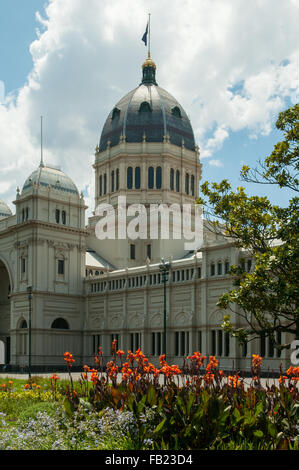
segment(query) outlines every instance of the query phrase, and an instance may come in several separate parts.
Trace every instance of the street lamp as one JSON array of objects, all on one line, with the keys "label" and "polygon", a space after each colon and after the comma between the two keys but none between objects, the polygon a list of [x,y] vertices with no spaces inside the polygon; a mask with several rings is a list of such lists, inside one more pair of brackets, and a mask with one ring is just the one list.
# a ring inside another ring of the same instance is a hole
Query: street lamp
[{"label": "street lamp", "polygon": [[159,266],[159,268],[162,274],[162,279],[164,286],[164,324],[163,343],[163,351],[165,355],[165,361],[166,359],[166,283],[168,279],[169,269],[170,271],[170,266],[171,266],[169,262],[165,262],[164,258],[162,258],[161,263]]},{"label": "street lamp", "polygon": [[29,305],[29,318],[28,333],[29,349],[28,347],[29,358],[28,365],[29,373],[29,377],[31,380],[31,325],[32,307],[32,286],[28,286],[27,288]]}]

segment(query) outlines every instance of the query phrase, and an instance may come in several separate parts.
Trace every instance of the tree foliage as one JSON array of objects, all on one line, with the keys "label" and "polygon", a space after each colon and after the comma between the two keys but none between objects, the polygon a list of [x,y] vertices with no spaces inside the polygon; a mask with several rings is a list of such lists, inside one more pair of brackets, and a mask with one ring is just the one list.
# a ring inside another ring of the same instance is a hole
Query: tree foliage
[{"label": "tree foliage", "polygon": [[295,193],[286,208],[271,204],[267,197],[248,196],[243,186],[234,191],[228,181],[224,180],[218,184],[206,182],[200,186],[203,196],[198,202],[204,205],[206,215],[210,220],[212,227],[234,241],[237,246],[252,253],[254,260],[254,268],[250,273],[240,266],[231,266],[231,273],[234,278],[234,288],[222,295],[217,304],[221,309],[230,310],[241,316],[246,326],[241,328],[233,327],[228,314],[224,318],[223,327],[243,342],[263,334],[270,337],[276,347],[284,348],[290,346],[289,341],[282,345],[277,344],[277,333],[285,332],[299,339],[299,291],[298,287],[299,271],[298,260],[299,248],[298,237],[299,229],[298,206],[298,193],[299,147],[299,104],[279,114],[276,127],[283,132],[284,139],[276,144],[270,156],[259,162],[257,167],[252,169],[246,165],[241,169],[241,180],[248,182],[276,185],[280,191],[286,188]]}]

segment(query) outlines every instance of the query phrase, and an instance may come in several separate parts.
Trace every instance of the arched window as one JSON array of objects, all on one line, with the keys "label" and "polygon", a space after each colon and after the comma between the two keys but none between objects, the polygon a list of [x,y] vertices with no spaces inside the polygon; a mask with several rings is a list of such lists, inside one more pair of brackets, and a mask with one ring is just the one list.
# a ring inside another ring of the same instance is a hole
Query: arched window
[{"label": "arched window", "polygon": [[133,169],[132,167],[128,167],[127,172],[127,189],[132,189],[133,185]]},{"label": "arched window", "polygon": [[189,193],[189,175],[190,174],[186,173],[185,178],[185,191],[188,196]]},{"label": "arched window", "polygon": [[56,209],[55,214],[55,218],[57,225],[60,221],[60,210]]},{"label": "arched window", "polygon": [[191,177],[191,196],[195,196],[195,178],[193,174]]},{"label": "arched window", "polygon": [[154,187],[154,169],[153,167],[149,167],[148,172],[148,189],[153,189]]},{"label": "arched window", "polygon": [[111,192],[114,192],[115,188],[115,174],[114,169],[111,173]]},{"label": "arched window", "polygon": [[176,172],[176,192],[180,192],[180,172],[178,169]]},{"label": "arched window", "polygon": [[103,193],[106,194],[107,192],[107,176],[105,172],[104,177],[104,184]]},{"label": "arched window", "polygon": [[116,191],[120,190],[119,189],[119,169],[117,169],[116,172]]},{"label": "arched window", "polygon": [[219,261],[217,264],[217,273],[218,275],[222,275],[222,262]]},{"label": "arched window", "polygon": [[103,180],[102,175],[100,175],[99,180],[99,196],[102,196],[103,192]]},{"label": "arched window", "polygon": [[58,318],[54,320],[51,326],[52,329],[69,329],[69,326],[67,321],[62,318]]},{"label": "arched window", "polygon": [[162,185],[162,169],[160,166],[156,168],[156,187],[157,189],[161,189]]},{"label": "arched window", "polygon": [[140,104],[139,112],[151,112],[151,108],[150,104],[146,101],[145,101]]},{"label": "arched window", "polygon": [[65,225],[66,225],[66,211],[63,210],[62,213],[62,224]]},{"label": "arched window", "polygon": [[172,167],[170,170],[170,189],[173,190],[174,190],[174,170]]},{"label": "arched window", "polygon": [[22,329],[26,329],[28,328],[27,323],[28,322],[24,319],[23,319],[20,324],[20,328]]},{"label": "arched window", "polygon": [[141,181],[141,176],[140,167],[136,167],[135,170],[135,189],[140,189]]},{"label": "arched window", "polygon": [[120,114],[120,110],[116,107],[115,107],[112,112],[112,116],[111,119],[113,120],[117,118],[119,118]]},{"label": "arched window", "polygon": [[173,113],[171,114],[175,116],[179,118],[183,117],[181,115],[181,111],[179,107],[175,106],[176,107],[172,108],[171,112]]}]

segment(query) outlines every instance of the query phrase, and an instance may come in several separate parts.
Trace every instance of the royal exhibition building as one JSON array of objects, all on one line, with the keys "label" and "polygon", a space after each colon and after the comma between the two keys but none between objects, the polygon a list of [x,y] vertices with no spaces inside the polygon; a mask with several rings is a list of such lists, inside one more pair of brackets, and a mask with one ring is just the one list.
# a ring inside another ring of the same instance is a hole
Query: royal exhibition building
[{"label": "royal exhibition building", "polygon": [[[17,189],[13,214],[5,201],[0,200],[0,352],[0,362],[9,370],[20,371],[28,366],[29,346],[33,371],[47,371],[64,367],[64,351],[72,352],[78,366],[93,365],[94,355],[101,345],[106,361],[111,355],[111,342],[116,338],[118,347],[124,351],[141,349],[154,364],[159,364],[159,357],[163,351],[166,331],[166,355],[168,363],[181,365],[187,355],[196,351],[216,356],[222,369],[250,371],[252,353],[263,355],[264,370],[278,371],[281,363],[284,369],[289,361],[289,352],[276,350],[269,341],[262,337],[243,346],[221,328],[224,313],[216,305],[220,295],[232,288],[233,280],[229,273],[231,265],[238,265],[241,261],[249,272],[255,264],[250,254],[237,248],[234,242],[212,231],[207,221],[202,222],[203,241],[199,249],[187,249],[184,237],[151,237],[149,231],[141,237],[98,236],[97,229],[101,216],[99,208],[108,207],[114,209],[114,219],[122,233],[133,218],[133,212],[120,213],[118,205],[120,200],[133,211],[140,206],[145,207],[144,221],[153,206],[193,207],[199,192],[202,169],[200,154],[188,116],[177,100],[156,83],[156,65],[149,55],[142,67],[142,82],[112,107],[102,130],[90,176],[95,178],[95,202],[92,215],[86,223],[86,204],[76,185],[61,169],[47,165],[42,159],[38,168],[30,175],[24,175],[23,187]],[[157,231],[167,213],[172,230],[176,223],[175,213],[170,211],[157,219]],[[231,321],[234,326],[242,326],[240,316],[231,314]]]}]

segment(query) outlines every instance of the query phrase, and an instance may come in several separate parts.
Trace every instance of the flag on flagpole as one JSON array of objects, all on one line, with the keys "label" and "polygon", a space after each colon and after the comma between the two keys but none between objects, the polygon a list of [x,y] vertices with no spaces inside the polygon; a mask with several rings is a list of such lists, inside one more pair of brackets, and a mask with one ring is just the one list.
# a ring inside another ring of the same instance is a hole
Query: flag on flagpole
[{"label": "flag on flagpole", "polygon": [[146,29],[144,34],[142,38],[142,40],[145,44],[145,46],[147,46],[147,42],[148,28],[149,24],[147,23]]}]

